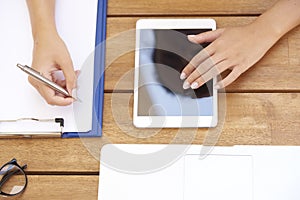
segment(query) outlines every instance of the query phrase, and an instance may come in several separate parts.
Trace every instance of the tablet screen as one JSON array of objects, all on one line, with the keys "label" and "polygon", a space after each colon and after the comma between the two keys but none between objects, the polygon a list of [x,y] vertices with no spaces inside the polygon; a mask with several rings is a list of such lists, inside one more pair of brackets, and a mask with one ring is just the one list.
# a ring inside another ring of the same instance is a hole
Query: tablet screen
[{"label": "tablet screen", "polygon": [[138,100],[138,108],[137,112],[138,116],[213,116],[213,80],[209,81],[201,87],[195,90],[189,89],[184,90],[182,86],[184,81],[179,78],[180,74],[183,69],[195,55],[209,44],[196,44],[189,42],[186,35],[193,35],[212,30],[210,29],[140,29],[139,32],[140,41],[139,50],[139,59]]}]

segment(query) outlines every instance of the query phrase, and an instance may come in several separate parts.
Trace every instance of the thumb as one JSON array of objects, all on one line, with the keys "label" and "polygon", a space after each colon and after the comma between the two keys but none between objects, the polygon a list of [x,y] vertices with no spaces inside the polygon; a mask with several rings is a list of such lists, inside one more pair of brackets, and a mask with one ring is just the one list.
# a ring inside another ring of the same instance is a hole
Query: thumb
[{"label": "thumb", "polygon": [[221,36],[225,29],[216,29],[218,30],[210,31],[206,32],[198,34],[199,35],[188,35],[188,40],[191,42],[200,44],[203,43],[208,42],[212,42],[217,39],[217,38]]}]

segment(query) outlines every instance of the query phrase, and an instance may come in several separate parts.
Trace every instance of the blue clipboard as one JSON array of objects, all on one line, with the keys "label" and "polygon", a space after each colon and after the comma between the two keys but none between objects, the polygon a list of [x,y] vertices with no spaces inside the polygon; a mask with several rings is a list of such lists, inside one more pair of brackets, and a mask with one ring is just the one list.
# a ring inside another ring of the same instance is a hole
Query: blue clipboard
[{"label": "blue clipboard", "polygon": [[103,42],[106,38],[106,26],[107,4],[107,0],[98,0],[97,17],[95,46],[95,50],[94,67],[94,83],[93,92],[94,96],[93,101],[92,124],[92,129],[87,132],[66,132],[62,134],[62,138],[66,138],[89,137],[100,137],[102,134],[103,109],[104,95],[104,81],[105,59],[105,46]]}]

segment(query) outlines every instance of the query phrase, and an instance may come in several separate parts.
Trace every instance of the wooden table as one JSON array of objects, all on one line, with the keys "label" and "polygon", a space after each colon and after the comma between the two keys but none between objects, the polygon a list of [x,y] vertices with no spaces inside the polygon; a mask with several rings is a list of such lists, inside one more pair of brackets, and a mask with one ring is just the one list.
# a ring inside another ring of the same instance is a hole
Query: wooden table
[{"label": "wooden table", "polygon": [[[106,70],[105,87],[105,97],[103,131],[104,138],[84,139],[0,139],[1,150],[0,163],[4,163],[15,157],[19,162],[28,164],[29,183],[26,192],[17,199],[90,199],[97,199],[99,164],[98,156],[101,144],[109,142],[116,143],[160,143],[167,144],[172,142],[177,133],[177,129],[165,129],[153,135],[149,132],[144,133],[132,126],[132,120],[128,117],[132,111],[133,79],[131,72],[134,66],[134,51],[126,53],[115,60]],[[298,27],[280,40],[267,54],[261,61],[244,74],[233,84],[226,89],[226,113],[225,122],[217,145],[233,145],[238,144],[261,145],[300,145],[300,139],[300,28]],[[118,37],[121,33],[135,28],[135,22],[141,18],[165,18],[169,17],[188,18],[215,18],[218,27],[223,27],[247,24],[254,20],[260,14],[272,5],[276,0],[261,1],[257,0],[190,0],[186,1],[180,0],[109,0],[108,7],[107,34],[108,39]],[[207,129],[200,129],[193,140],[193,144],[202,144],[206,136]],[[122,41],[128,45],[134,45],[134,35]],[[108,48],[117,49],[124,44],[110,44]],[[130,134],[124,132],[121,127],[128,127]],[[121,102],[129,100],[130,107]],[[120,101],[114,101],[112,110],[112,98]],[[185,143],[184,139],[176,142]],[[121,118],[123,124],[118,123]],[[123,84],[118,84],[121,79]]]}]

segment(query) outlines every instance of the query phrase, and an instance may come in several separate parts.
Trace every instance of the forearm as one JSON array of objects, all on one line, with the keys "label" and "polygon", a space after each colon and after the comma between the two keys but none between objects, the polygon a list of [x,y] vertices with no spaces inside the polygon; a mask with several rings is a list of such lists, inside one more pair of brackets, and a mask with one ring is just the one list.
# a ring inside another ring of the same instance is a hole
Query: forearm
[{"label": "forearm", "polygon": [[36,42],[41,37],[48,34],[55,34],[57,33],[56,29],[55,20],[55,0],[27,0],[27,4],[30,16],[32,31],[33,38]]},{"label": "forearm", "polygon": [[292,29],[300,24],[300,0],[280,0],[276,3],[268,10],[260,16],[257,19],[253,24],[254,26],[258,27],[263,34],[267,35],[276,42],[276,41]]}]

